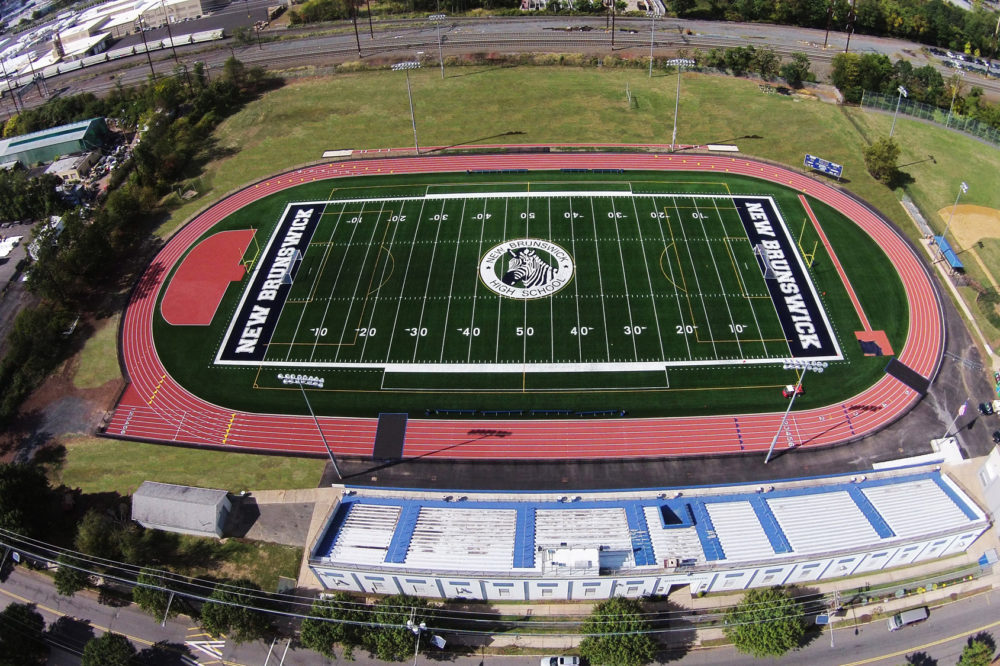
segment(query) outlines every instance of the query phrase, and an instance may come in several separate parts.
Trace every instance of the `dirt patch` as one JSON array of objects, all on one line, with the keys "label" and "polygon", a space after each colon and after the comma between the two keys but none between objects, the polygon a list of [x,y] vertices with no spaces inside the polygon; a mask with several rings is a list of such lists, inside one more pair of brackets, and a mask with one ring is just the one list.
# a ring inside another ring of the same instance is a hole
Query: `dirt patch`
[{"label": "dirt patch", "polygon": [[951,225],[949,230],[961,249],[970,248],[983,238],[994,238],[1000,236],[1000,210],[981,206],[963,204],[954,207],[954,217],[952,218],[952,205],[941,209],[937,213],[945,224],[952,219]]},{"label": "dirt patch", "polygon": [[28,460],[41,448],[59,436],[70,434],[92,434],[120,393],[124,384],[122,379],[107,382],[97,388],[81,389],[75,387],[73,381],[79,361],[78,354],[69,359],[46,380],[28,399],[22,406],[19,417],[9,430],[0,434],[0,459],[7,461],[14,460]]}]

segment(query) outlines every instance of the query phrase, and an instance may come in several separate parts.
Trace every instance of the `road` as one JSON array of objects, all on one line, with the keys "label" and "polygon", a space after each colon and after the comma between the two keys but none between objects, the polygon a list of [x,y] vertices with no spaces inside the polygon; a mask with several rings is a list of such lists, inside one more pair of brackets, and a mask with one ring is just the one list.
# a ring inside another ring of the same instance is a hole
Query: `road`
[{"label": "road", "polygon": [[[230,666],[258,666],[262,664],[293,666],[318,666],[347,662],[326,660],[314,652],[288,645],[287,639],[278,639],[274,644],[254,643],[239,645],[227,640],[219,641],[204,634],[184,616],[169,620],[163,626],[133,606],[116,607],[99,603],[96,595],[86,592],[67,599],[56,593],[48,577],[18,568],[0,585],[0,606],[33,601],[49,626],[56,622],[53,639],[55,646],[49,661],[50,666],[79,666],[79,654],[88,639],[109,629],[127,635],[140,651],[145,650],[148,657],[156,650],[156,664],[224,663]],[[822,666],[902,663],[906,655],[922,652],[930,661],[919,662],[926,666],[956,663],[967,638],[981,631],[989,632],[996,639],[1000,639],[1000,624],[993,592],[988,592],[932,610],[928,622],[892,633],[888,632],[884,620],[862,625],[850,616],[837,618],[831,648],[828,631],[818,635],[807,646],[786,656],[781,662],[789,665]],[[668,663],[689,666],[704,666],[725,663],[735,666],[758,666],[759,662],[728,647],[699,649],[671,657]],[[450,660],[457,666],[478,666],[488,664],[507,666],[538,665],[538,655],[500,656],[475,654]],[[352,663],[363,666],[383,663],[359,652]],[[426,665],[439,664],[440,660],[421,657],[417,663]]]}]

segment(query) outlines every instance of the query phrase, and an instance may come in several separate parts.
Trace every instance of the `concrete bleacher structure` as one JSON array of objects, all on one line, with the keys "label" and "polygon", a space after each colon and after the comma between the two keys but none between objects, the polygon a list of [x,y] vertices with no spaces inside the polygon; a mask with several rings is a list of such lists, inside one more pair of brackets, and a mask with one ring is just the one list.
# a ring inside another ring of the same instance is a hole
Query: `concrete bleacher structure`
[{"label": "concrete bleacher structure", "polygon": [[692,593],[811,581],[892,567],[962,552],[989,526],[987,516],[954,482],[933,467],[871,472],[869,476],[790,480],[765,487],[735,487],[584,493],[571,497],[547,493],[472,493],[458,498],[442,493],[352,487],[333,511],[326,528],[310,552],[310,567],[324,588],[437,597],[488,599],[569,599],[666,594],[672,586],[690,586]]}]

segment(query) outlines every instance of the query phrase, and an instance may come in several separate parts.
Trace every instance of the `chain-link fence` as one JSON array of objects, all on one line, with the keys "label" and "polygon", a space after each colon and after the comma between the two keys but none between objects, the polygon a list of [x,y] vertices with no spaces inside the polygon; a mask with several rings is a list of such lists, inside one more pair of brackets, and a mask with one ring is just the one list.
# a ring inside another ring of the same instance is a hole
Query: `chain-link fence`
[{"label": "chain-link fence", "polygon": [[[899,104],[899,113],[933,122],[944,126],[982,139],[996,145],[1000,145],[1000,131],[973,118],[955,114],[949,114],[947,110],[943,110],[935,106],[904,98]],[[898,96],[864,91],[861,103],[862,108],[882,110],[891,113],[895,112]]]}]

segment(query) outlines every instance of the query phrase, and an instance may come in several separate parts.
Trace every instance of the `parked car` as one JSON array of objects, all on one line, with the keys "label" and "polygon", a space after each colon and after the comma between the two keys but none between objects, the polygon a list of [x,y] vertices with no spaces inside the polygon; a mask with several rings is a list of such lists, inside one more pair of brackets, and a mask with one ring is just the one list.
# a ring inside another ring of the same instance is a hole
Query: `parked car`
[{"label": "parked car", "polygon": [[543,657],[541,660],[541,666],[579,666],[581,663],[580,658],[575,656],[555,656],[551,657]]},{"label": "parked car", "polygon": [[921,607],[894,614],[888,621],[888,627],[889,631],[895,631],[905,626],[923,621],[929,617],[929,612],[927,607]]},{"label": "parked car", "polygon": [[992,434],[992,439],[994,443],[999,444],[1000,444],[1000,430],[995,430]]}]

